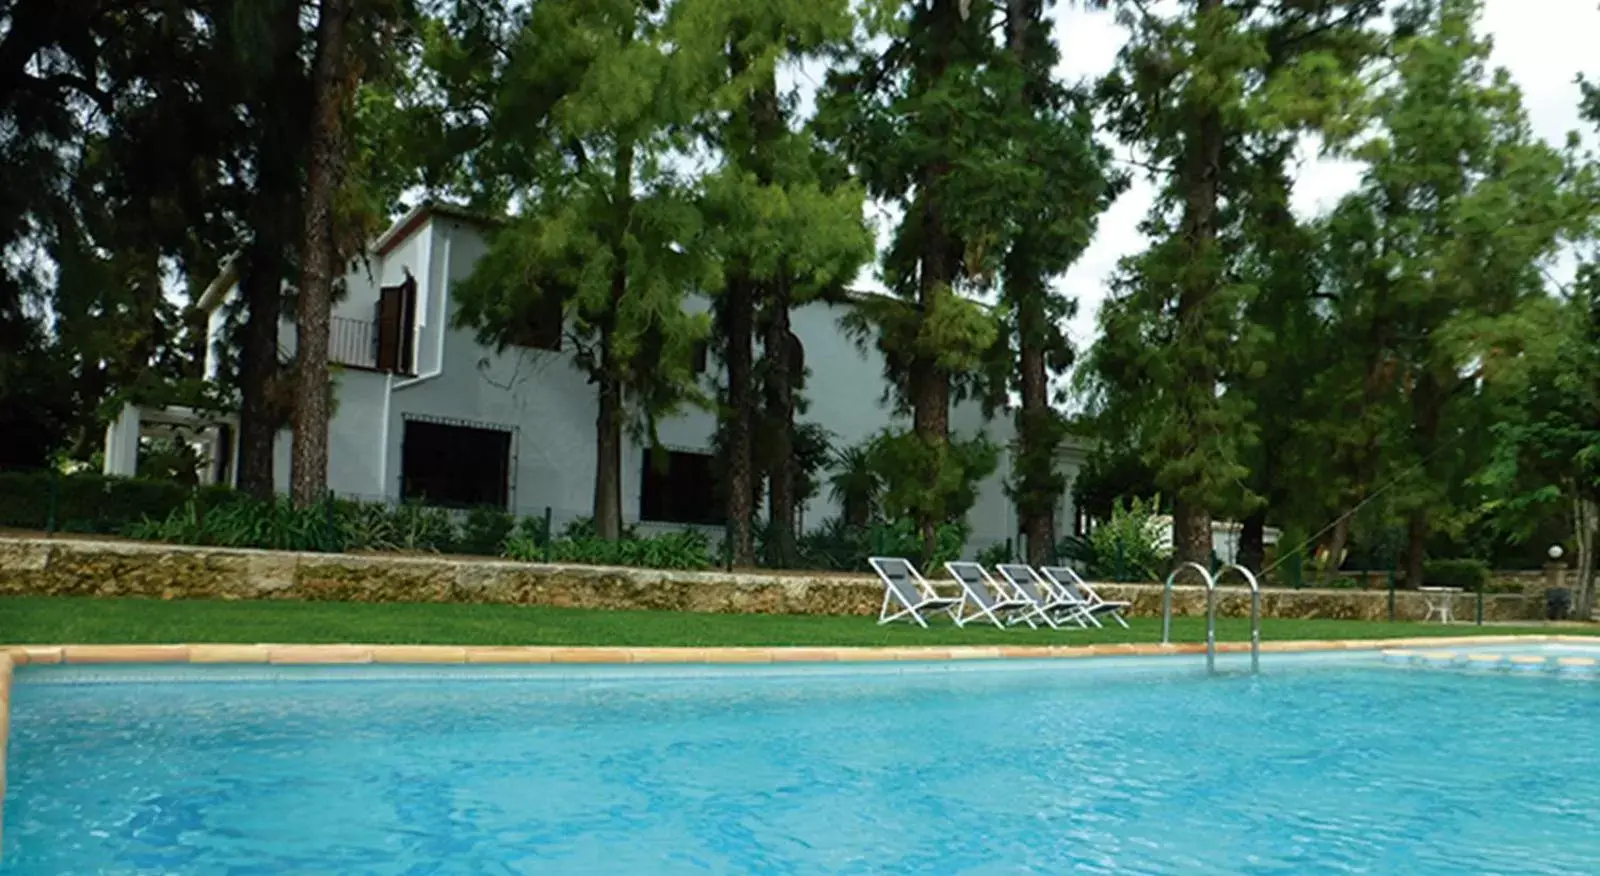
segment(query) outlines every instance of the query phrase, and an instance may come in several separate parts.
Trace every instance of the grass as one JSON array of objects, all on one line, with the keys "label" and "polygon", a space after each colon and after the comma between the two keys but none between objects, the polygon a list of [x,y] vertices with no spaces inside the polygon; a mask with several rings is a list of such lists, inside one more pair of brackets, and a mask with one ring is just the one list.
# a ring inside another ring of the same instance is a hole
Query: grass
[{"label": "grass", "polygon": [[[281,601],[162,600],[90,597],[0,597],[0,641],[8,644],[277,643],[445,644],[459,645],[774,646],[794,645],[839,646],[1152,642],[1160,640],[1159,619],[1134,618],[1131,631],[1114,626],[1103,630],[958,629],[943,621],[927,631],[903,624],[879,627],[873,618],[777,615],[732,615],[647,611],[610,611],[500,605],[434,604],[375,604]],[[1483,626],[1329,620],[1265,620],[1264,639],[1358,639],[1485,634],[1550,633],[1551,627]],[[1182,642],[1204,641],[1204,618],[1174,618],[1173,639]],[[1218,640],[1247,640],[1248,621],[1230,618],[1218,620]],[[1600,627],[1561,628],[1563,633],[1600,634]]]}]

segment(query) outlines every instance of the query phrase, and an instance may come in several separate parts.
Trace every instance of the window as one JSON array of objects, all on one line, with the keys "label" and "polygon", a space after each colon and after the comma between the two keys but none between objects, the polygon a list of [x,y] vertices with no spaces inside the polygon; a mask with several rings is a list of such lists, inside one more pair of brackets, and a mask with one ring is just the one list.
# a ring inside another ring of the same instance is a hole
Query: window
[{"label": "window", "polygon": [[528,306],[522,315],[522,323],[512,328],[507,338],[512,345],[555,352],[562,348],[563,312],[561,297],[547,293]]},{"label": "window", "polygon": [[725,508],[719,499],[716,474],[713,468],[713,457],[708,454],[658,450],[653,452],[646,449],[643,455],[643,470],[640,509],[640,516],[643,521],[720,526],[726,522]]},{"label": "window", "polygon": [[403,500],[425,502],[431,505],[470,507],[488,506],[506,509],[509,503],[509,482],[512,433],[506,430],[409,419],[404,424],[401,459],[401,496]]}]

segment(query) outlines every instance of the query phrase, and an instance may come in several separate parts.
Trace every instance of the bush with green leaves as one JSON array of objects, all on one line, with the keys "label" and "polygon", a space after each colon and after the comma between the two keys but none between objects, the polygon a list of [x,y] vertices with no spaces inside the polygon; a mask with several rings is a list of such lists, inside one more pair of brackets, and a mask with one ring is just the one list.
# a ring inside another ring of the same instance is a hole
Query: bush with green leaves
[{"label": "bush with green leaves", "polygon": [[1164,579],[1172,563],[1171,550],[1162,546],[1162,528],[1155,515],[1158,499],[1147,500],[1135,498],[1130,501],[1115,500],[1111,518],[1095,527],[1087,538],[1069,537],[1061,541],[1057,549],[1059,557],[1080,569],[1089,577],[1104,580],[1133,581],[1155,581]]},{"label": "bush with green leaves", "polygon": [[[802,563],[807,568],[854,572],[867,571],[867,559],[874,556],[904,557],[916,563],[922,552],[922,540],[914,521],[904,518],[890,522],[877,522],[865,527],[850,526],[843,518],[835,517],[801,538],[798,545]],[[945,523],[937,528],[935,553],[927,568],[940,569],[946,561],[960,559],[969,533],[968,526],[964,523]]]},{"label": "bush with green leaves", "polygon": [[450,552],[481,556],[497,556],[501,554],[507,540],[515,529],[517,522],[515,517],[505,511],[493,508],[474,508],[468,512],[460,527],[458,537]]},{"label": "bush with green leaves", "polygon": [[48,470],[0,473],[0,527],[44,530],[50,525],[53,503],[55,527],[60,531],[102,534],[126,534],[144,518],[163,520],[193,500],[201,510],[231,501],[235,492],[225,486],[192,486],[156,478],[107,476],[96,472],[65,474]]},{"label": "bush with green leaves", "polygon": [[1453,587],[1472,592],[1485,588],[1490,578],[1490,570],[1487,564],[1480,560],[1471,559],[1428,560],[1424,565],[1423,586]]},{"label": "bush with green leaves", "polygon": [[995,566],[1014,562],[1017,558],[1011,541],[1007,540],[1003,542],[997,542],[977,552],[975,559],[979,564],[991,569]]},{"label": "bush with green leaves", "polygon": [[574,521],[566,526],[560,536],[550,540],[543,518],[526,518],[505,538],[502,553],[506,558],[526,562],[547,562],[569,564],[636,567],[682,570],[700,570],[712,568],[713,560],[710,538],[704,533],[693,529],[642,537],[634,527],[625,527],[623,538],[613,541],[602,540],[594,534],[592,522],[585,518]]},{"label": "bush with green leaves", "polygon": [[342,535],[336,522],[330,525],[329,509],[324,505],[297,509],[286,497],[264,502],[240,495],[231,500],[206,509],[199,501],[191,500],[161,519],[147,518],[129,528],[129,536],[140,539],[193,545],[297,551],[338,551],[343,549]]}]

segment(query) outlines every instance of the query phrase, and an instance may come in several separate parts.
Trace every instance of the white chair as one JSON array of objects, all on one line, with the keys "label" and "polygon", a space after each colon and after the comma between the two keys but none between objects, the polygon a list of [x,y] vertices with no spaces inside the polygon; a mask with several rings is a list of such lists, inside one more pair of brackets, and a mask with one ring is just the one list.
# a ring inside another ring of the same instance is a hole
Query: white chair
[{"label": "white chair", "polygon": [[909,561],[901,558],[873,557],[867,561],[885,585],[884,600],[878,621],[880,625],[908,617],[923,628],[928,626],[926,618],[942,613],[950,613],[953,619],[961,602],[960,598],[940,596]]},{"label": "white chair", "polygon": [[[1003,629],[1009,624],[1021,622],[1037,627],[1032,618],[1039,612],[1030,600],[1010,594],[977,563],[956,561],[945,563],[946,569],[961,586],[963,593],[960,608],[954,616],[956,624],[963,627],[969,622],[976,620],[986,620]],[[969,608],[976,610],[969,615]]]},{"label": "white chair", "polygon": [[1031,566],[1024,564],[999,564],[995,568],[1002,578],[1020,595],[1028,599],[1038,608],[1038,612],[1052,628],[1059,629],[1062,622],[1074,623],[1080,628],[1086,628],[1092,623],[1098,624],[1083,603],[1075,597],[1058,595]]},{"label": "white chair", "polygon": [[1073,570],[1064,566],[1046,566],[1039,570],[1058,594],[1066,594],[1076,597],[1090,614],[1091,618],[1104,613],[1120,624],[1125,630],[1129,626],[1122,614],[1123,610],[1130,607],[1131,603],[1123,601],[1105,601]]}]

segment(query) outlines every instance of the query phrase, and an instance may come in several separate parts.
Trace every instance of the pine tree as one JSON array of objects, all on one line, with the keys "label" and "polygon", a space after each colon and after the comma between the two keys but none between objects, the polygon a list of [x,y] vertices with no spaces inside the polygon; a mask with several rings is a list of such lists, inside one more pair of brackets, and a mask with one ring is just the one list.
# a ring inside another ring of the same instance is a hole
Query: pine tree
[{"label": "pine tree", "polygon": [[1223,244],[1224,234],[1240,220],[1232,205],[1256,183],[1261,158],[1273,154],[1285,136],[1318,128],[1337,134],[1349,101],[1361,91],[1355,74],[1372,49],[1363,23],[1382,5],[1365,0],[1319,3],[1192,0],[1178,16],[1163,19],[1136,2],[1122,3],[1121,17],[1133,33],[1102,89],[1114,132],[1146,154],[1163,188],[1143,230],[1154,240],[1148,251],[1125,261],[1100,318],[1103,334],[1091,355],[1096,403],[1110,438],[1138,443],[1156,468],[1159,487],[1173,500],[1174,543],[1179,560],[1208,563],[1212,555],[1212,516],[1251,499],[1241,487],[1248,472],[1241,455],[1256,439],[1248,397],[1227,387],[1250,369],[1241,316],[1255,291],[1237,276],[1231,248]]},{"label": "pine tree", "polygon": [[1372,101],[1378,131],[1355,150],[1368,165],[1361,186],[1337,210],[1337,260],[1350,267],[1340,304],[1347,322],[1345,337],[1365,341],[1351,351],[1365,364],[1358,404],[1375,410],[1363,415],[1373,426],[1350,433],[1357,497],[1370,488],[1380,455],[1396,477],[1394,501],[1407,526],[1406,576],[1412,587],[1420,583],[1432,526],[1452,508],[1451,487],[1464,479],[1462,441],[1474,432],[1466,427],[1494,359],[1515,349],[1505,330],[1529,304],[1542,298],[1543,266],[1584,215],[1583,198],[1565,182],[1572,168],[1562,155],[1532,135],[1518,90],[1503,70],[1487,71],[1489,44],[1474,32],[1481,11],[1478,0],[1418,0],[1395,12],[1394,74]]},{"label": "pine tree", "polygon": [[1052,404],[1051,377],[1069,367],[1073,352],[1061,326],[1072,316],[1076,305],[1051,284],[1089,246],[1100,215],[1124,188],[1127,179],[1110,168],[1110,152],[1094,140],[1094,122],[1083,96],[1073,94],[1052,76],[1059,57],[1045,14],[1050,4],[1042,0],[1009,0],[1005,13],[1006,53],[996,64],[1000,95],[1012,95],[1004,120],[1010,171],[1002,177],[1009,185],[1000,224],[1007,229],[1007,246],[1001,269],[1007,342],[1002,367],[1022,403],[1015,414],[1016,441],[1011,461],[1013,477],[1007,488],[1017,507],[1028,562],[1038,565],[1049,561],[1056,541],[1055,513],[1067,482],[1057,466],[1056,454],[1067,433],[1065,419]]},{"label": "pine tree", "polygon": [[997,219],[1006,188],[995,177],[1013,168],[1000,136],[1007,97],[996,93],[992,64],[998,50],[990,35],[998,10],[989,0],[931,0],[882,5],[869,33],[885,38],[882,52],[861,54],[850,69],[832,73],[819,110],[819,130],[846,155],[872,196],[895,202],[904,212],[882,264],[885,282],[895,297],[860,301],[846,328],[879,348],[898,403],[912,415],[912,440],[892,443],[905,457],[897,467],[911,482],[893,493],[910,497],[906,504],[923,537],[925,557],[935,552],[937,526],[949,519],[980,472],[963,469],[963,461],[983,457],[951,451],[949,421],[951,402],[974,390],[983,355],[994,344],[998,330],[994,318],[961,292],[991,285],[1004,236]]},{"label": "pine tree", "polygon": [[596,463],[593,513],[598,536],[617,540],[622,530],[621,482],[623,437],[627,431],[652,444],[655,420],[700,397],[691,365],[694,344],[708,333],[704,318],[685,313],[682,301],[689,292],[719,285],[715,260],[696,241],[704,229],[693,187],[674,173],[671,160],[686,150],[685,126],[701,116],[699,63],[682,67],[673,48],[694,42],[696,22],[684,20],[676,6],[663,15],[650,0],[547,0],[534,6],[514,37],[493,89],[494,111],[483,136],[494,161],[483,169],[499,175],[486,186],[516,196],[520,213],[495,235],[471,277],[458,288],[458,321],[503,347],[554,304],[560,306],[575,365],[587,375],[596,390]]},{"label": "pine tree", "polygon": [[[792,129],[789,102],[778,92],[777,66],[814,55],[848,41],[853,23],[847,2],[748,2],[744,0],[680,0],[707,40],[707,88],[712,94],[708,143],[723,154],[722,169],[705,180],[703,207],[712,244],[723,264],[723,284],[716,297],[716,341],[726,372],[718,446],[734,564],[749,565],[755,560],[751,528],[759,476],[764,468],[771,482],[772,518],[768,544],[776,562],[792,560],[795,463],[793,459],[795,364],[790,362],[788,310],[849,282],[873,250],[863,218],[863,192],[856,184],[827,185],[819,172],[819,149],[808,131]],[[754,345],[759,332],[764,350],[764,366],[758,369]],[[758,433],[765,453],[755,452]]]}]

